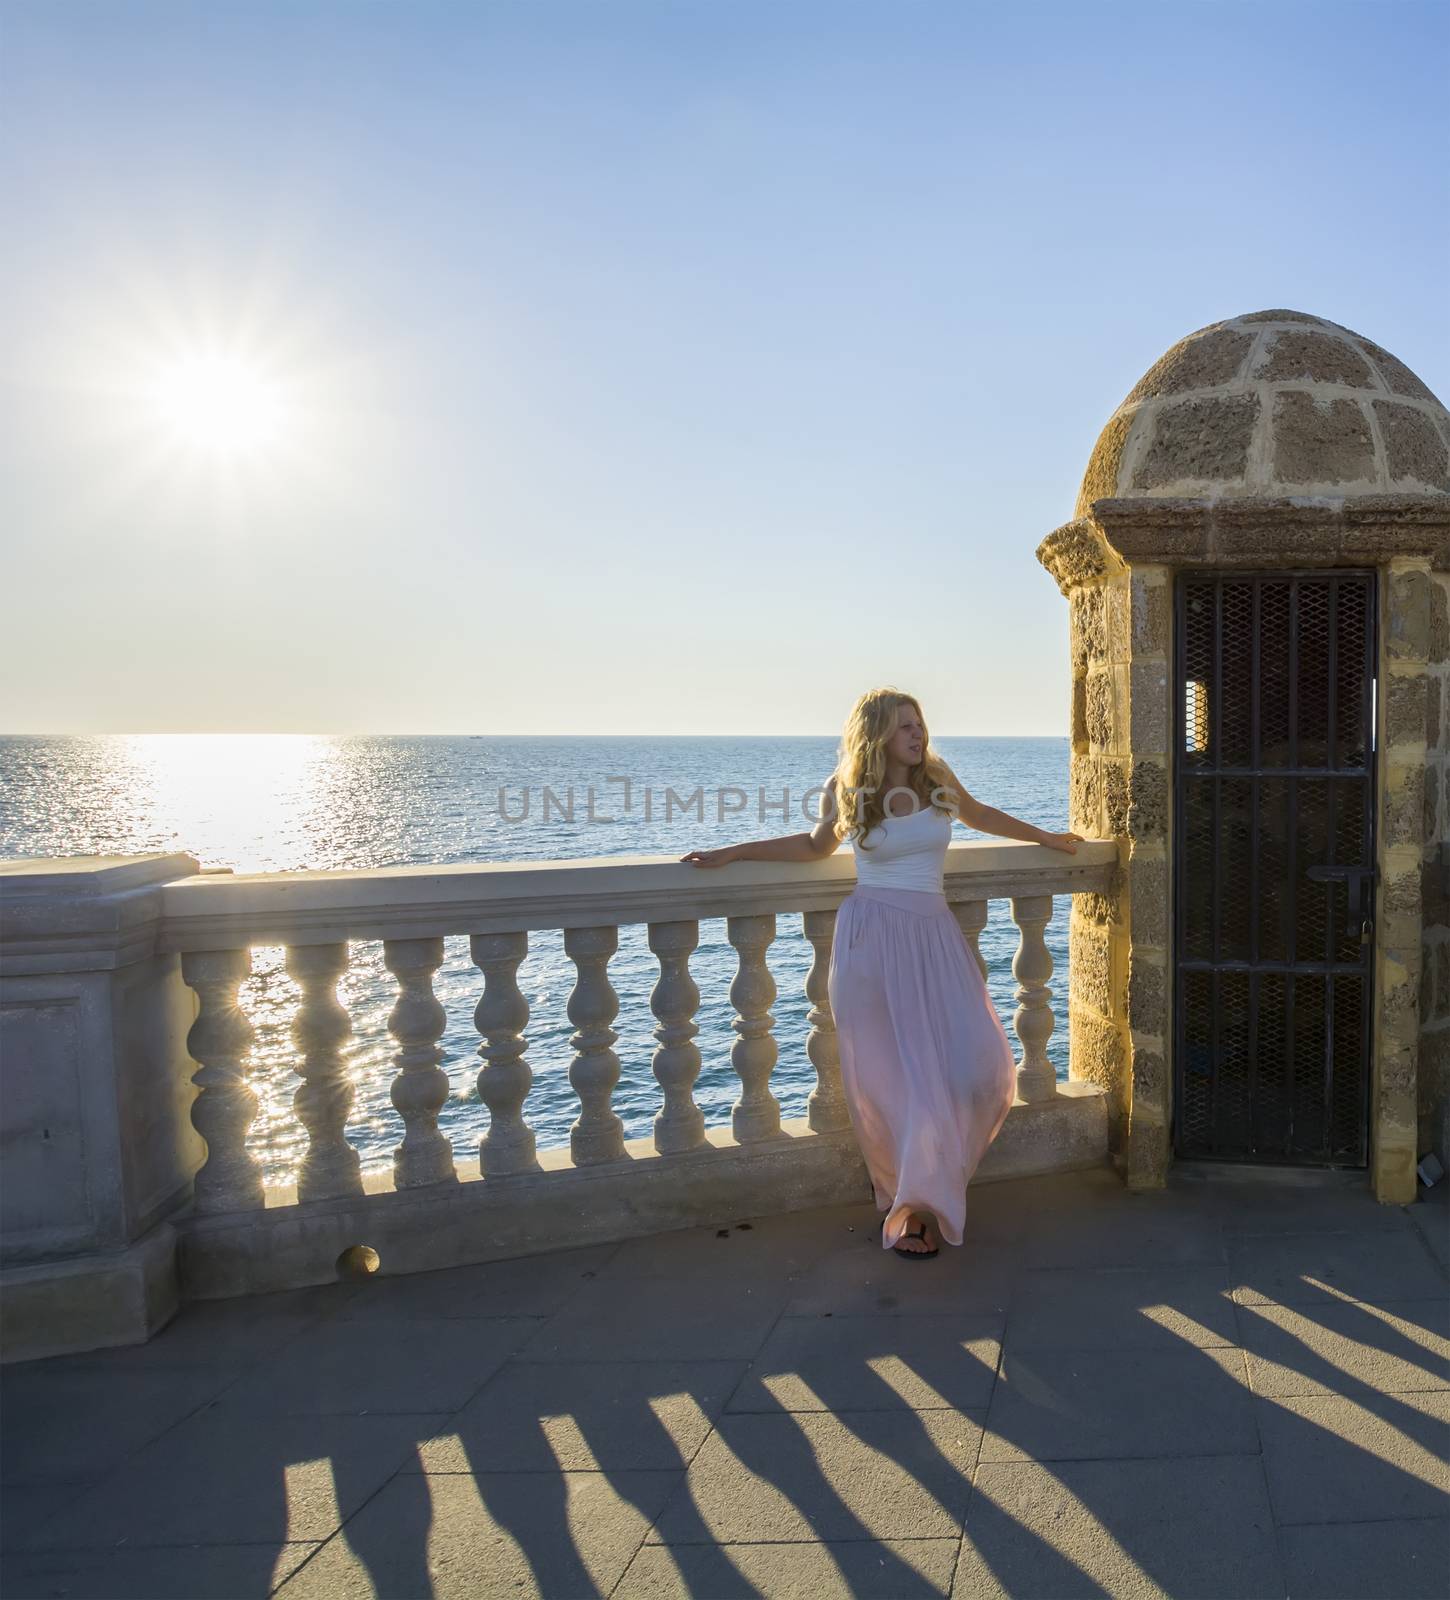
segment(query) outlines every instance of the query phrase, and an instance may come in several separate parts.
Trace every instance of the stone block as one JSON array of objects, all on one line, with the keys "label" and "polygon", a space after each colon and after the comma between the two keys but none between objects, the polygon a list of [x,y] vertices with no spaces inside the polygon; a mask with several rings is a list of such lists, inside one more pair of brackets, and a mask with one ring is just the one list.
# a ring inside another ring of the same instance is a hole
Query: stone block
[{"label": "stone block", "polygon": [[1371,427],[1360,402],[1347,398],[1320,400],[1309,393],[1290,391],[1276,394],[1272,421],[1274,473],[1282,482],[1304,485],[1331,485],[1374,480],[1377,472]]},{"label": "stone block", "polygon": [[1248,455],[1259,413],[1259,399],[1256,393],[1192,399],[1164,406],[1153,418],[1154,433],[1132,479],[1135,491],[1150,491],[1181,483],[1242,482],[1246,472]]},{"label": "stone block", "polygon": [[1360,337],[1359,343],[1376,365],[1385,384],[1393,393],[1415,399],[1439,403],[1432,391],[1418,378],[1416,374],[1395,356],[1367,339]]},{"label": "stone block", "polygon": [[1112,983],[1112,951],[1110,934],[1105,927],[1088,922],[1078,922],[1071,925],[1069,939],[1069,991],[1073,1005],[1085,1006],[1098,1016],[1106,1018],[1113,1014],[1114,1002]]},{"label": "stone block", "polygon": [[1170,642],[1171,591],[1166,576],[1146,576],[1136,570],[1131,577],[1131,647],[1134,658],[1167,656]]},{"label": "stone block", "polygon": [[1165,756],[1169,748],[1170,707],[1171,703],[1168,674],[1165,664],[1155,662],[1134,662],[1130,675],[1131,715],[1129,744],[1133,754]]},{"label": "stone block", "polygon": [[1069,822],[1072,829],[1087,837],[1101,837],[1103,829],[1103,787],[1100,757],[1090,755],[1074,756],[1070,766],[1069,783]]},{"label": "stone block", "polygon": [[1128,890],[1133,942],[1166,950],[1168,944],[1168,867],[1165,859],[1135,854],[1130,860],[1128,871]]},{"label": "stone block", "polygon": [[1130,783],[1129,807],[1125,821],[1128,833],[1134,841],[1156,841],[1166,839],[1168,812],[1168,783],[1166,767],[1161,759],[1137,759],[1133,764]]},{"label": "stone block", "polygon": [[179,1304],[176,1265],[177,1241],[174,1230],[164,1223],[128,1249],[64,1258],[0,1271],[0,1325],[6,1362],[140,1343],[162,1329],[176,1313]]},{"label": "stone block", "polygon": [[1240,329],[1220,327],[1189,336],[1173,346],[1152,366],[1127,397],[1127,403],[1195,390],[1214,388],[1228,383],[1238,374],[1255,336]]},{"label": "stone block", "polygon": [[1102,766],[1103,792],[1103,817],[1107,833],[1110,837],[1121,837],[1129,834],[1129,781],[1125,762],[1115,759],[1104,759]]},{"label": "stone block", "polygon": [[1137,411],[1124,409],[1115,413],[1102,430],[1093,448],[1077,499],[1075,513],[1077,517],[1085,517],[1096,500],[1117,496],[1122,459]]},{"label": "stone block", "polygon": [[1099,669],[1090,673],[1086,680],[1085,695],[1085,726],[1090,749],[1101,752],[1108,750],[1113,744],[1114,729],[1112,680],[1109,670]]},{"label": "stone block", "polygon": [[1256,365],[1254,376],[1261,381],[1304,380],[1364,388],[1374,387],[1369,365],[1354,347],[1337,337],[1320,331],[1281,330],[1269,337],[1264,351]]},{"label": "stone block", "polygon": [[1426,746],[1432,749],[1440,745],[1442,724],[1441,717],[1443,680],[1438,676],[1428,674],[1424,680],[1425,688],[1424,732]]},{"label": "stone block", "polygon": [[1163,957],[1149,955],[1135,947],[1130,955],[1128,979],[1123,1000],[1123,1013],[1132,1031],[1161,1037],[1166,1036],[1168,1019],[1167,998],[1167,968]]},{"label": "stone block", "polygon": [[1384,847],[1407,846],[1422,847],[1424,841],[1425,795],[1425,767],[1418,763],[1387,763],[1383,781],[1381,809],[1381,839]]},{"label": "stone block", "polygon": [[1430,612],[1428,635],[1428,659],[1433,663],[1439,664],[1450,660],[1450,576],[1438,573],[1432,575],[1428,592],[1428,600]]},{"label": "stone block", "polygon": [[1427,678],[1423,670],[1409,673],[1392,673],[1386,676],[1385,737],[1389,745],[1407,745],[1417,749],[1423,749],[1426,720]]},{"label": "stone block", "polygon": [[1429,660],[1431,637],[1431,592],[1438,587],[1426,571],[1413,569],[1392,571],[1385,586],[1384,603],[1385,630],[1384,653],[1389,660],[1419,664]]},{"label": "stone block", "polygon": [[1070,736],[1071,748],[1075,754],[1084,754],[1088,752],[1089,738],[1087,719],[1087,678],[1083,673],[1075,671],[1072,680],[1070,710]]},{"label": "stone block", "polygon": [[1375,400],[1374,407],[1384,441],[1389,475],[1399,486],[1412,490],[1450,490],[1450,449],[1429,415],[1415,407],[1387,400]]},{"label": "stone block", "polygon": [[1131,656],[1131,623],[1129,582],[1126,576],[1112,578],[1104,587],[1104,624],[1106,653],[1112,663],[1126,662]]}]

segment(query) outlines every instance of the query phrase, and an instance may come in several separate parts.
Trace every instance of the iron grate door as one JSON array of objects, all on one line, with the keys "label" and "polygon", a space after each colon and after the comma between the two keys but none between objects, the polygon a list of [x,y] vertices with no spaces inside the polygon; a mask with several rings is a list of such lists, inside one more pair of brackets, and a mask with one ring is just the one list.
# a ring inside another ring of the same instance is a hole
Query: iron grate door
[{"label": "iron grate door", "polygon": [[1175,1149],[1187,1157],[1329,1166],[1365,1166],[1370,1063],[1374,836],[1375,576],[1371,571],[1295,573],[1184,573],[1177,581],[1175,780],[1177,816],[1175,870]]}]

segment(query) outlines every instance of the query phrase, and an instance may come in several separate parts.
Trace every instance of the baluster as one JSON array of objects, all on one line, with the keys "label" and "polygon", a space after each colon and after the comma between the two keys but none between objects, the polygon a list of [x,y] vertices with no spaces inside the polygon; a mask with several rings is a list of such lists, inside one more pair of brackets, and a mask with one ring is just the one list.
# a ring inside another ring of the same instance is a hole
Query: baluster
[{"label": "baluster", "polygon": [[440,1064],[444,1053],[437,1043],[446,1029],[446,1012],[433,993],[432,979],[445,957],[442,937],[384,941],[384,963],[399,982],[399,995],[388,1020],[388,1028],[400,1047],[393,1059],[397,1072],[391,1086],[391,1101],[405,1124],[404,1138],[394,1151],[394,1182],[398,1190],[457,1180],[450,1140],[437,1128],[438,1115],[448,1097],[449,1079]]},{"label": "baluster", "polygon": [[255,1031],[236,1000],[240,983],[252,973],[251,949],[185,952],[181,959],[183,981],[199,995],[199,1012],[187,1035],[187,1050],[198,1067],[191,1080],[200,1092],[191,1107],[191,1122],[208,1147],[205,1160],[195,1177],[194,1204],[198,1214],[260,1209],[264,1204],[263,1179],[259,1165],[246,1148],[247,1133],[258,1109],[258,1099],[248,1082],[247,1058]]},{"label": "baluster", "polygon": [[582,1107],[570,1133],[571,1156],[576,1165],[597,1164],[626,1157],[621,1119],[611,1110],[611,1095],[620,1075],[619,1059],[611,1047],[618,1037],[610,1025],[619,1010],[619,1000],[608,978],[608,961],[618,948],[618,928],[613,926],[566,929],[564,933],[565,953],[576,963],[577,979],[567,1005],[567,1016],[577,1029],[570,1041],[575,1053],[569,1076]]},{"label": "baluster", "polygon": [[731,1063],[742,1084],[742,1092],[732,1109],[732,1127],[737,1141],[744,1145],[780,1135],[780,1107],[768,1084],[779,1051],[771,1031],[775,1021],[769,1009],[778,991],[766,962],[766,951],[777,933],[774,913],[728,917],[728,939],[739,955],[738,969],[729,992],[736,1014],[731,1025],[738,1038],[731,1051]]},{"label": "baluster", "polygon": [[653,1034],[658,1044],[651,1067],[663,1093],[663,1104],[654,1121],[654,1148],[662,1154],[684,1153],[706,1145],[704,1114],[691,1093],[701,1069],[701,1051],[693,1042],[699,1030],[693,1019],[699,1007],[700,991],[689,970],[689,955],[698,947],[699,927],[698,921],[672,921],[649,924],[648,945],[660,960],[660,975],[652,991],[650,1005],[658,1024]]},{"label": "baluster", "polygon": [[808,1100],[808,1124],[816,1132],[840,1131],[850,1126],[840,1074],[838,1039],[829,1000],[828,981],[831,952],[837,915],[836,909],[808,911],[803,914],[804,934],[813,946],[812,963],[805,982],[805,993],[809,1002],[807,1054],[816,1073],[816,1084]]},{"label": "baluster", "polygon": [[1051,992],[1046,981],[1053,972],[1053,960],[1044,940],[1044,930],[1052,915],[1053,904],[1051,895],[1011,899],[1011,915],[1022,936],[1011,968],[1018,982],[1014,1027],[1023,1048],[1018,1070],[1018,1099],[1028,1103],[1053,1100],[1057,1092],[1055,1072],[1046,1054],[1046,1045],[1055,1025],[1051,1004]]},{"label": "baluster", "polygon": [[984,980],[987,978],[987,966],[980,949],[979,939],[988,917],[988,901],[980,899],[955,902],[951,908]]},{"label": "baluster", "polygon": [[291,1035],[300,1054],[295,1070],[304,1081],[294,1095],[293,1106],[310,1139],[298,1171],[297,1197],[304,1201],[362,1194],[359,1154],[345,1139],[345,1124],[355,1096],[341,1048],[352,1032],[351,1018],[336,996],[336,986],[349,961],[346,942],[288,947],[285,970],[302,988],[303,996],[291,1026]]},{"label": "baluster", "polygon": [[476,1051],[484,1064],[477,1077],[479,1096],[490,1112],[490,1125],[479,1145],[480,1172],[489,1177],[538,1170],[534,1136],[521,1111],[534,1079],[526,1058],[527,1041],[524,1036],[530,1008],[517,982],[517,971],[528,950],[527,934],[521,931],[473,935],[470,941],[471,958],[484,974],[484,992],[475,1009],[474,1024],[484,1041]]}]

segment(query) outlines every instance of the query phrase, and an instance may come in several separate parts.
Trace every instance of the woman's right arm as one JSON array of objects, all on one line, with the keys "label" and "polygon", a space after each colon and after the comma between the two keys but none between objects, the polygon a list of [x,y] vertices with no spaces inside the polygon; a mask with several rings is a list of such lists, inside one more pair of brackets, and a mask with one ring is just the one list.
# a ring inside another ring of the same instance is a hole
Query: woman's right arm
[{"label": "woman's right arm", "polygon": [[693,850],[680,858],[681,862],[703,867],[716,867],[743,860],[762,861],[807,862],[831,854],[839,844],[834,829],[835,803],[835,780],[834,775],[824,787],[821,818],[810,831],[758,841],[749,841],[712,850]]}]

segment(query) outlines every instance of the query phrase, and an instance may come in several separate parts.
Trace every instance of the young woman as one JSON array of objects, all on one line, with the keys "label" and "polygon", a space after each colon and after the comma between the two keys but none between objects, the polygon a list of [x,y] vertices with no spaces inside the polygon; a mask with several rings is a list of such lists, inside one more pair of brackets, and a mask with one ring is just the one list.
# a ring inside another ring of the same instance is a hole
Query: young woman
[{"label": "young woman", "polygon": [[943,875],[953,818],[981,831],[1075,853],[1078,834],[1050,833],[975,800],[930,743],[918,702],[888,687],[863,694],[847,719],[835,772],[825,786],[820,822],[810,832],[686,854],[681,860],[710,869],[743,860],[806,861],[831,854],[844,837],[852,842],[858,885],[839,907],[828,978],[847,1106],[882,1213],[882,1245],[911,1260],[937,1256],[941,1240],[962,1244],[967,1183],[1005,1119],[1015,1093],[1015,1058],[978,966],[944,896]]}]

